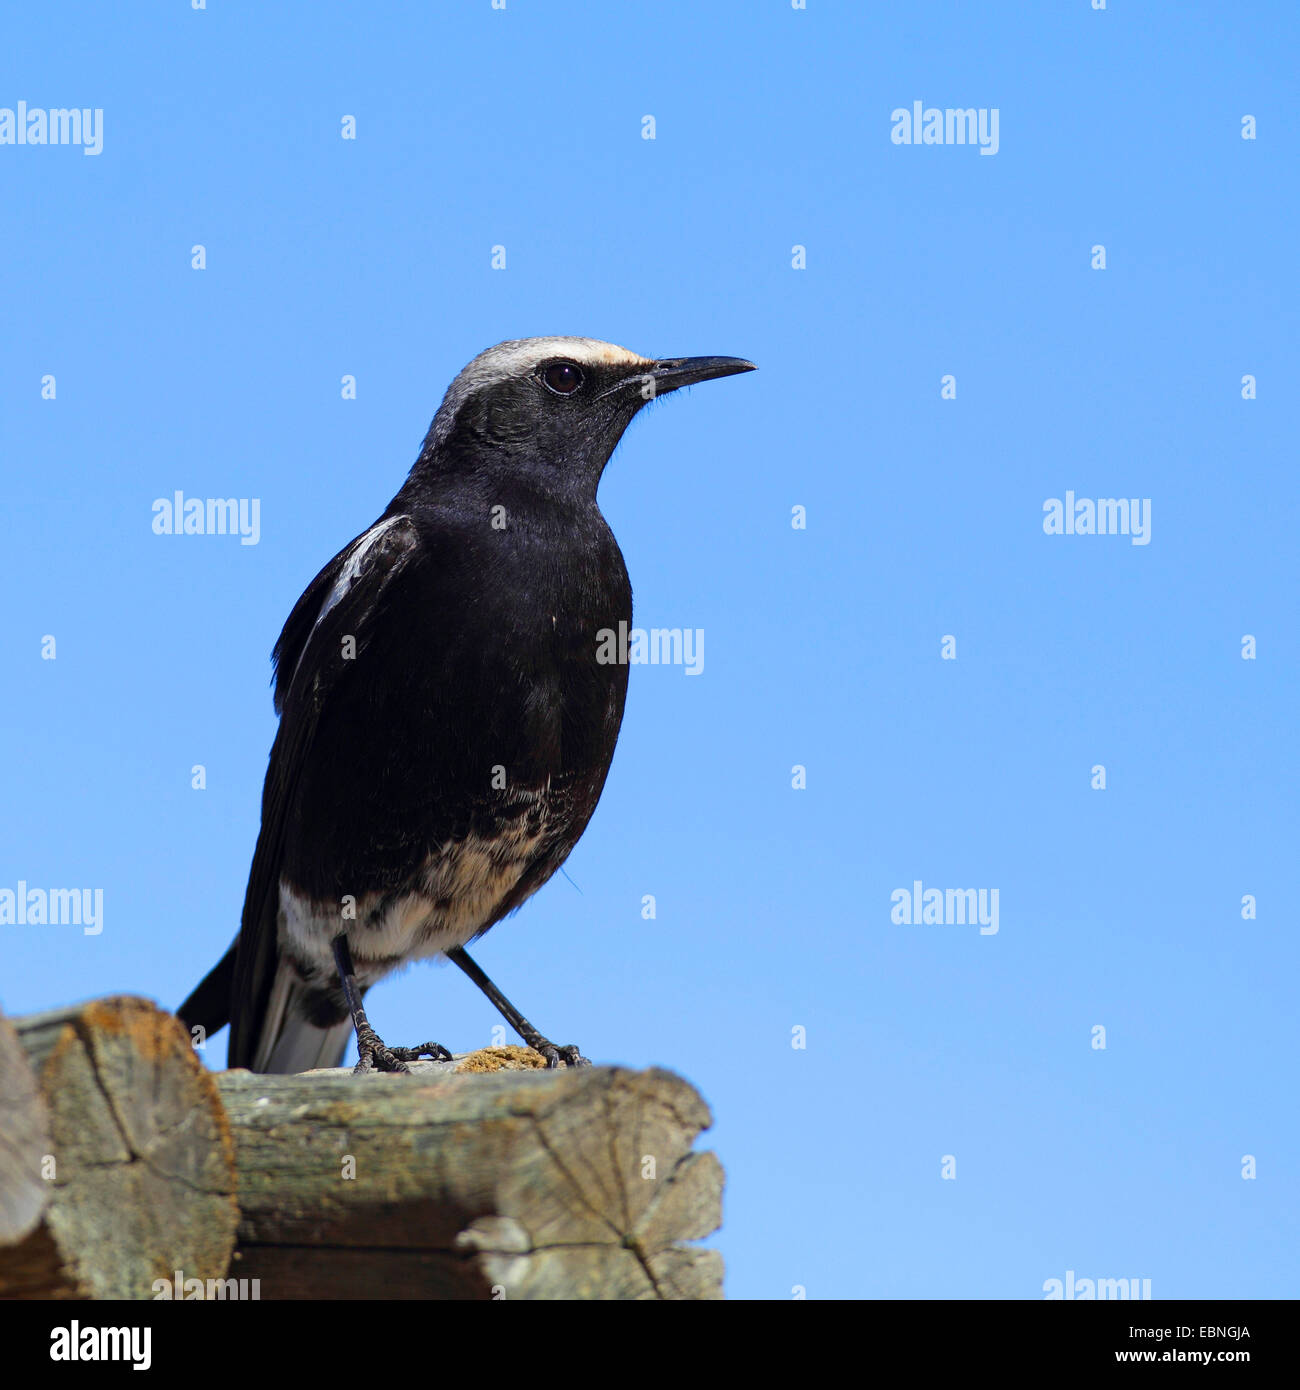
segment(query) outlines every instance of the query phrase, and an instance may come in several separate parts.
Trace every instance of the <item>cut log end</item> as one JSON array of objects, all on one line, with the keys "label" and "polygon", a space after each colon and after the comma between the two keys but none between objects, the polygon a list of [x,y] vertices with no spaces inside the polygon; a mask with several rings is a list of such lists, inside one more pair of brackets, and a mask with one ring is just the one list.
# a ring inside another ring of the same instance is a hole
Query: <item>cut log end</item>
[{"label": "cut log end", "polygon": [[46,1193],[39,1225],[25,1239],[0,1250],[0,1296],[122,1298],[150,1298],[155,1280],[182,1270],[204,1278],[224,1274],[233,1245],[237,1211],[234,1194],[233,1148],[215,1083],[191,1051],[187,1035],[175,1019],[141,998],[114,998],[16,1021],[17,1037],[36,1081],[48,1128],[48,1145],[38,1162]]}]

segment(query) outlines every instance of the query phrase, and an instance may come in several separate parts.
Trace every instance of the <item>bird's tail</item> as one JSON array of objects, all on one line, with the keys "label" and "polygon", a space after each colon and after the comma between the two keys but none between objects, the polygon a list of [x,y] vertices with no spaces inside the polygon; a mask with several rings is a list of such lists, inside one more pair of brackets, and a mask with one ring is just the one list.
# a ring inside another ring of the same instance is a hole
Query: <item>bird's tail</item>
[{"label": "bird's tail", "polygon": [[[326,1027],[318,1027],[302,1017],[301,1003],[305,988],[295,972],[283,961],[278,961],[267,1008],[259,1027],[248,1066],[256,1072],[288,1074],[319,1068],[340,1066],[353,1028],[350,1018]],[[239,938],[175,1012],[188,1029],[203,1028],[205,1039],[230,1022],[232,989]]]},{"label": "bird's tail", "polygon": [[224,956],[208,973],[175,1012],[187,1029],[203,1029],[202,1042],[230,1022],[231,996],[238,942],[238,937]]},{"label": "bird's tail", "polygon": [[280,960],[277,966],[268,1004],[256,1041],[251,1069],[260,1073],[290,1074],[314,1069],[340,1067],[352,1030],[351,1017],[323,1027],[311,1023],[303,1016],[302,1003],[306,988],[297,974],[287,962]]}]

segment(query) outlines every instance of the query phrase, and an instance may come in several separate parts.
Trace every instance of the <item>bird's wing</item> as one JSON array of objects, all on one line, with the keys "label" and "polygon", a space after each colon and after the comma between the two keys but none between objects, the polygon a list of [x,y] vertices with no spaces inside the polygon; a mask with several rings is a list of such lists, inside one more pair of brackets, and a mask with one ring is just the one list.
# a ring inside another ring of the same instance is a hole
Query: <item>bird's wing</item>
[{"label": "bird's wing", "polygon": [[[309,756],[321,713],[338,683],[354,678],[380,609],[384,607],[402,573],[411,566],[419,550],[418,530],[408,516],[395,516],[378,523],[339,554],[317,576],[291,612],[272,656],[276,666],[275,705],[281,716],[263,791],[261,826],[249,878],[235,957],[230,1012],[229,1067],[251,1066],[270,1007],[278,960],[279,882],[286,830],[303,764]],[[356,648],[344,653],[344,638],[351,638]]]}]

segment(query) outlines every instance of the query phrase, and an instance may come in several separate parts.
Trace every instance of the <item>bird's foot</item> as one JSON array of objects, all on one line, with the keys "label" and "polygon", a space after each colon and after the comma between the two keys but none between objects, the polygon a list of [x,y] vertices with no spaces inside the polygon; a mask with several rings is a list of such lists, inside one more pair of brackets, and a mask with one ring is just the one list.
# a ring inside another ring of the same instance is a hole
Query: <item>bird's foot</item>
[{"label": "bird's foot", "polygon": [[589,1059],[581,1055],[577,1045],[557,1046],[542,1037],[530,1041],[529,1046],[545,1058],[548,1069],[557,1069],[562,1062],[569,1067],[587,1067],[592,1065]]},{"label": "bird's foot", "polygon": [[453,1054],[440,1044],[433,1042],[427,1042],[412,1048],[395,1047],[388,1049],[395,1057],[402,1061],[412,1061],[424,1058],[432,1060],[449,1061],[453,1060]]},{"label": "bird's foot", "polygon": [[364,1074],[373,1071],[402,1074],[410,1071],[407,1062],[426,1057],[436,1060],[452,1060],[452,1054],[440,1044],[429,1042],[413,1048],[388,1047],[374,1030],[367,1025],[357,1032],[359,1059],[354,1069],[354,1074]]}]

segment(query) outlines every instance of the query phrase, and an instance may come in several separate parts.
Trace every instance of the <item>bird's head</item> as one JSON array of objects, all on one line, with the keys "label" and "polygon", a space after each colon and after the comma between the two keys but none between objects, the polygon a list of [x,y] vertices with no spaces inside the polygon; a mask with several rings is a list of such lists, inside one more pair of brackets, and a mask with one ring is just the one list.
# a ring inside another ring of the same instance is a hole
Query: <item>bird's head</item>
[{"label": "bird's head", "polygon": [[544,337],[503,342],[476,356],[453,380],[428,432],[417,467],[475,471],[498,463],[534,473],[565,491],[575,489],[593,498],[601,473],[628,424],[641,408],[659,396],[685,386],[754,369],[753,363],[733,357],[650,359],[603,341],[578,337]]}]

